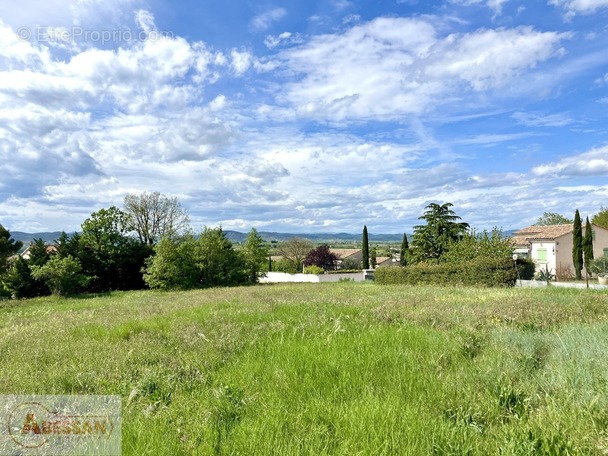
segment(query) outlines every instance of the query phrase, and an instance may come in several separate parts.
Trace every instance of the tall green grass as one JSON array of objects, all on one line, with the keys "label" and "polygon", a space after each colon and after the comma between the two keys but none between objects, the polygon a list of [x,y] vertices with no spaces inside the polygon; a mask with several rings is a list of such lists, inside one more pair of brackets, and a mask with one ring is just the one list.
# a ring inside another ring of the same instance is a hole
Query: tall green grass
[{"label": "tall green grass", "polygon": [[608,454],[608,294],[591,290],[549,289],[488,289],[433,287],[379,286],[372,284],[339,283],[265,286],[172,293],[132,292],[65,300],[52,298],[0,303],[0,394],[120,394],[123,399],[123,454],[143,455],[216,454],[455,454]]}]

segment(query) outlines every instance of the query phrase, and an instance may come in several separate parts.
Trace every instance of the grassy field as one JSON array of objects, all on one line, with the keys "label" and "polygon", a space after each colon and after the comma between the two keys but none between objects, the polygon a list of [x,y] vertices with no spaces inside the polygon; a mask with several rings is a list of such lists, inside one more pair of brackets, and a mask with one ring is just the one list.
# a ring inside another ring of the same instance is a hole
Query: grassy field
[{"label": "grassy field", "polygon": [[127,455],[237,454],[254,455],[479,454],[608,454],[608,294],[596,291],[564,289],[490,289],[384,286],[367,283],[279,285],[173,293],[134,292],[67,300],[50,298],[19,302],[0,302],[0,394],[120,394],[123,399],[123,453]]}]

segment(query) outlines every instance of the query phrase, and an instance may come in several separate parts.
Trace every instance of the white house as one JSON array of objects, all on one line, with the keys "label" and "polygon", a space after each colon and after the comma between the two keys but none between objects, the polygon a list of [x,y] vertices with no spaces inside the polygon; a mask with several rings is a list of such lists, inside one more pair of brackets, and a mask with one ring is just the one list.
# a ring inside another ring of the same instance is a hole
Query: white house
[{"label": "white house", "polygon": [[[515,252],[528,257],[535,263],[537,271],[546,269],[553,274],[564,276],[573,275],[574,271],[572,258],[573,238],[573,224],[562,224],[564,225],[530,226],[515,232],[512,238],[514,242]],[[592,224],[592,233],[594,257],[608,256],[608,230]],[[585,227],[583,223],[583,236],[585,232]]]}]

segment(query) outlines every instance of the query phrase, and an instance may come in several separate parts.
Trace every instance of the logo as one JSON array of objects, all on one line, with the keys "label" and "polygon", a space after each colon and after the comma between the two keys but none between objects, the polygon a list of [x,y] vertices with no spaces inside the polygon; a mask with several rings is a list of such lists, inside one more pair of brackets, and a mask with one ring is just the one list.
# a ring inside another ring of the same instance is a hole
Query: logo
[{"label": "logo", "polygon": [[39,451],[35,454],[85,455],[89,454],[102,455],[121,455],[121,417],[120,413],[121,401],[120,396],[0,396],[0,404],[4,403],[3,411],[7,414],[1,418],[6,424],[0,431],[0,455],[19,453],[19,449],[23,451]]}]

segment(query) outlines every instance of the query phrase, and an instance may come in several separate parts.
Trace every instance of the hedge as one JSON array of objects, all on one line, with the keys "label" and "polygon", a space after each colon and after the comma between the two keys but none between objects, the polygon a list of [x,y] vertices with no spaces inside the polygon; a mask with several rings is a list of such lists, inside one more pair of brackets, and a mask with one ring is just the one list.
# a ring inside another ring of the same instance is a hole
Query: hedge
[{"label": "hedge", "polygon": [[[374,279],[378,284],[403,284],[414,285],[423,284],[446,285],[477,286],[498,287],[513,286],[518,278],[512,259],[504,258],[477,258],[466,262],[460,263],[421,264],[409,265],[405,267],[380,267],[375,270]],[[530,273],[529,262],[518,260],[519,278],[526,278]]]}]

